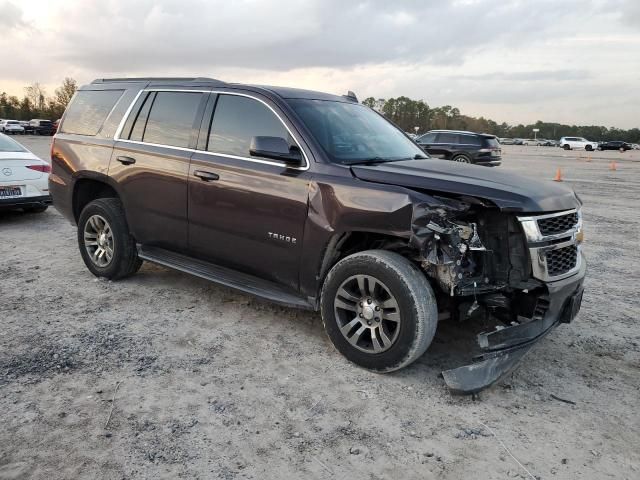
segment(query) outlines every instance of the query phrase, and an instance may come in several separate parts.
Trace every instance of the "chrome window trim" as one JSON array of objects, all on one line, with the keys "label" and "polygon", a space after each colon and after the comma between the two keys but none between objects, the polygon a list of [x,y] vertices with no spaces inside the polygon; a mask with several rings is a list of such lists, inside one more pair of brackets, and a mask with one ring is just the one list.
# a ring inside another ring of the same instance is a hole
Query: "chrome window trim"
[{"label": "chrome window trim", "polygon": [[[140,90],[133,100],[122,118],[113,139],[120,142],[172,149],[214,156],[217,156],[282,167],[295,170],[306,171],[310,168],[310,163],[308,155],[297,137],[291,130],[276,110],[263,100],[255,96],[243,93],[214,90],[170,89],[172,88],[146,88]],[[120,137],[123,128],[132,111],[134,106],[143,92],[177,92],[200,93],[212,93],[222,95],[232,95],[250,98],[259,102],[266,106],[279,120],[291,136],[302,153],[305,161],[305,166],[292,166],[282,162],[215,152],[168,145],[122,139]]]}]

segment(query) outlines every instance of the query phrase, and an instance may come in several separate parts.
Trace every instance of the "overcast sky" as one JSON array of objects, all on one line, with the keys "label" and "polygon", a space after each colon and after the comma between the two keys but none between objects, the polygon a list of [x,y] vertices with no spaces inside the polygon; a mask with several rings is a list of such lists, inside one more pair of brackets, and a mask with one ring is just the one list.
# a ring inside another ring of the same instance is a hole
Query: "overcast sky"
[{"label": "overcast sky", "polygon": [[433,106],[448,104],[460,108],[463,113],[513,123],[541,120],[580,124],[599,124],[624,128],[640,127],[640,0],[451,0],[306,0],[291,1],[269,0],[0,0],[0,90],[21,96],[25,85],[38,80],[50,93],[68,75],[84,83],[101,76],[209,76],[227,81],[282,85],[342,93],[353,89],[361,99],[370,96],[386,98],[402,95],[423,99]]}]

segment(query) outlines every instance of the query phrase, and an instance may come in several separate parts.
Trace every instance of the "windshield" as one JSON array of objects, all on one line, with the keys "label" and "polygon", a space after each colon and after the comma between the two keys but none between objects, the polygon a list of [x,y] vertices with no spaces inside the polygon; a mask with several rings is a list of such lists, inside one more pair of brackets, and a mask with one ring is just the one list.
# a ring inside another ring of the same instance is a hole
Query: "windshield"
[{"label": "windshield", "polygon": [[299,99],[292,99],[288,101],[333,162],[345,164],[392,161],[405,159],[428,158],[424,151],[419,148],[398,129],[368,107],[358,104],[334,101]]},{"label": "windshield", "polygon": [[0,134],[0,152],[27,152],[27,150],[18,143],[12,139],[4,135]]}]

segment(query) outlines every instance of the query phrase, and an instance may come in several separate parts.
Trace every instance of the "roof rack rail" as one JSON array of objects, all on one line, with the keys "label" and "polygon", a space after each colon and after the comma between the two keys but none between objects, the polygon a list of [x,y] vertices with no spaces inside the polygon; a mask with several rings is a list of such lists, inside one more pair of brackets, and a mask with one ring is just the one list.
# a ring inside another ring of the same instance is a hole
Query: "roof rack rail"
[{"label": "roof rack rail", "polygon": [[222,84],[226,83],[216,79],[204,77],[131,77],[129,78],[102,78],[96,79],[91,82],[92,84],[113,83],[121,82],[125,83],[136,82],[178,82],[207,83],[205,82]]}]

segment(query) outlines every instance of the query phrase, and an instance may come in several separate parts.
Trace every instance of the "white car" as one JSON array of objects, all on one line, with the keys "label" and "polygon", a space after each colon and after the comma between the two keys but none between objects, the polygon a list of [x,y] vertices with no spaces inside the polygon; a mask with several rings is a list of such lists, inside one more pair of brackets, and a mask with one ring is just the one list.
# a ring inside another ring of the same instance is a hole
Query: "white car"
[{"label": "white car", "polygon": [[559,146],[565,150],[580,149],[584,149],[588,151],[592,151],[598,149],[598,143],[589,141],[582,137],[563,137],[560,139]]},{"label": "white car", "polygon": [[15,120],[2,120],[0,123],[0,132],[3,132],[7,134],[24,134],[25,130],[19,121]]},{"label": "white car", "polygon": [[20,208],[27,212],[44,212],[51,203],[48,187],[48,179],[51,168],[49,164],[39,158],[10,137],[0,133],[0,209],[11,209]]}]

